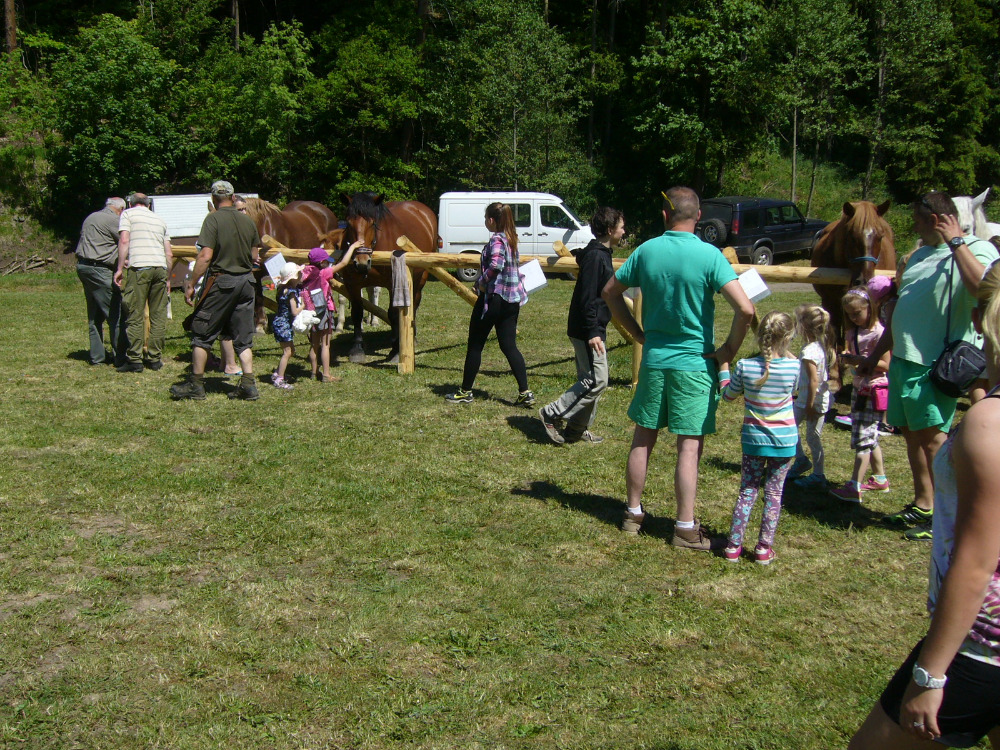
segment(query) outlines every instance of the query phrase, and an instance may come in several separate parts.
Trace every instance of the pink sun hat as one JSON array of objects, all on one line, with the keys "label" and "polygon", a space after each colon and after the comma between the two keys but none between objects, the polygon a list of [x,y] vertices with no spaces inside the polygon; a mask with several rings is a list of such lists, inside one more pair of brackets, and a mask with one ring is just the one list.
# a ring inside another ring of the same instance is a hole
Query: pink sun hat
[{"label": "pink sun hat", "polygon": [[873,302],[881,302],[890,293],[893,281],[891,277],[887,276],[882,276],[876,275],[869,280],[866,285],[868,291],[871,297]]}]

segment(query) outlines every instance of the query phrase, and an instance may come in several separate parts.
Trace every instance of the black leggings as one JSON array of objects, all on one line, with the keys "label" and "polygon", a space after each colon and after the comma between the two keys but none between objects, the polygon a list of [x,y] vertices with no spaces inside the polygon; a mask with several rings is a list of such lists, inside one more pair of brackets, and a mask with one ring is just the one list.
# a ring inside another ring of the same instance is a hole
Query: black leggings
[{"label": "black leggings", "polygon": [[520,304],[504,301],[498,294],[491,294],[485,317],[483,313],[486,296],[480,295],[474,307],[469,326],[468,342],[463,377],[462,390],[471,390],[481,365],[481,355],[490,332],[495,327],[500,348],[507,360],[521,392],[528,390],[525,361],[516,344],[516,333]]}]

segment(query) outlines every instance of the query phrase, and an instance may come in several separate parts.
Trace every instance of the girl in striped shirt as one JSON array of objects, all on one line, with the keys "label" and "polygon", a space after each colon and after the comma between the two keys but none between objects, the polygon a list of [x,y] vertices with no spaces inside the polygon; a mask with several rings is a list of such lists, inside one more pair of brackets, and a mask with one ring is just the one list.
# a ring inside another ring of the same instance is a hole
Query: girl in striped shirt
[{"label": "girl in striped shirt", "polygon": [[795,330],[794,320],[786,313],[771,311],[761,320],[756,333],[760,354],[737,362],[730,380],[727,363],[720,364],[720,380],[723,384],[723,397],[731,402],[742,393],[746,404],[741,439],[743,451],[741,486],[733,513],[731,530],[724,554],[728,561],[737,562],[741,557],[746,527],[759,490],[763,488],[764,510],[757,544],[754,551],[755,562],[764,565],[769,564],[774,557],[773,542],[780,514],[784,481],[795,455],[798,433],[792,406],[793,395],[799,375],[800,363],[789,351],[789,344]]}]

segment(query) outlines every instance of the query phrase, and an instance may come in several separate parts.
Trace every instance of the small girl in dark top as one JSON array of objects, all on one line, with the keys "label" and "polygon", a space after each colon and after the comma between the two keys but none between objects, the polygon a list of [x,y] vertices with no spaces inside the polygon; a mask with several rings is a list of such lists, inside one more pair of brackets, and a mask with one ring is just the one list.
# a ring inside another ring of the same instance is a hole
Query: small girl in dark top
[{"label": "small girl in dark top", "polygon": [[293,332],[292,322],[302,309],[302,305],[299,287],[301,280],[301,266],[290,262],[284,264],[279,274],[277,293],[277,311],[272,322],[272,327],[275,338],[282,348],[282,354],[277,370],[272,374],[271,381],[275,387],[285,390],[291,390],[293,386],[285,380],[284,376],[289,360],[294,355]]}]

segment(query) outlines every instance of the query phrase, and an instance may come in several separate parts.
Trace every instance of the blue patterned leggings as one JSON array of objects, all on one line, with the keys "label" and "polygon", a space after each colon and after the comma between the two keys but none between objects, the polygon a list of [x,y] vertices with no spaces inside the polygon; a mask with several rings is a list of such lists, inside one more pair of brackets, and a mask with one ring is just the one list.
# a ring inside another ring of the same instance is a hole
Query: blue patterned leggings
[{"label": "blue patterned leggings", "polygon": [[742,472],[740,492],[733,511],[731,530],[729,540],[731,546],[742,546],[749,517],[757,498],[759,489],[763,486],[764,501],[764,510],[760,528],[758,546],[772,547],[781,510],[783,487],[785,478],[791,466],[793,458],[752,456],[744,454],[742,461]]}]

